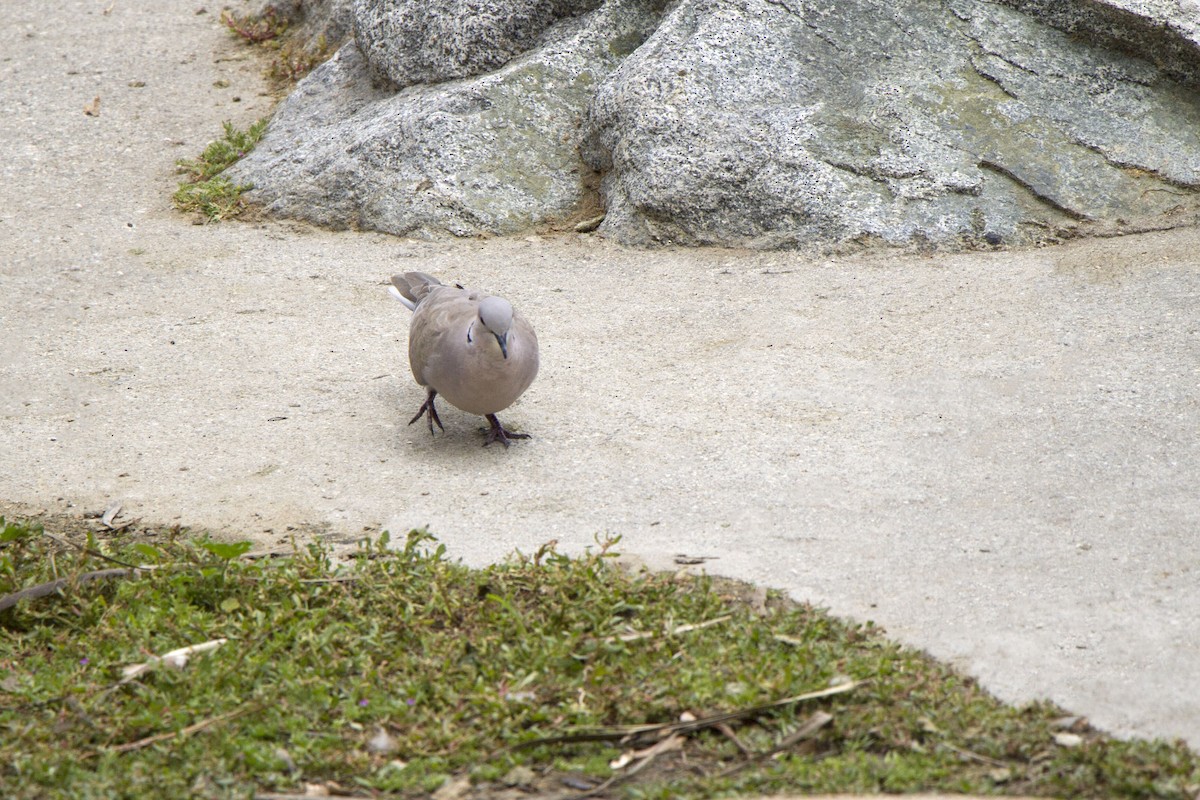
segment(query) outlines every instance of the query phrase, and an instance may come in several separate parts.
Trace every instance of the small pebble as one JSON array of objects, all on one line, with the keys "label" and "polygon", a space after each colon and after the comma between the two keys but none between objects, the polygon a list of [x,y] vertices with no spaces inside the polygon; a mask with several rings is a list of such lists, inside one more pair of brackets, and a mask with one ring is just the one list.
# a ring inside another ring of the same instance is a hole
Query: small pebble
[{"label": "small pebble", "polygon": [[1054,734],[1054,740],[1059,746],[1066,747],[1075,747],[1079,746],[1084,742],[1083,737],[1073,733],[1063,732]]}]

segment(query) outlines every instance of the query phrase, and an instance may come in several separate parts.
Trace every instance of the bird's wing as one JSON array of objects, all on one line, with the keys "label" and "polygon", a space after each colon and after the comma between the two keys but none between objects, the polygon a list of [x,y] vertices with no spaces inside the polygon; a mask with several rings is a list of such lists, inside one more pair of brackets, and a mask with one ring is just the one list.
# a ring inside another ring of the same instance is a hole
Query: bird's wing
[{"label": "bird's wing", "polygon": [[416,308],[409,330],[409,355],[413,374],[419,383],[443,391],[445,383],[461,381],[457,376],[466,357],[468,332],[478,315],[478,303],[469,299],[466,292],[452,287],[441,287],[424,293]]},{"label": "bird's wing", "polygon": [[509,359],[512,363],[516,392],[518,396],[530,386],[538,373],[539,365],[538,340],[532,325],[519,313],[514,313],[513,325],[509,338]]}]

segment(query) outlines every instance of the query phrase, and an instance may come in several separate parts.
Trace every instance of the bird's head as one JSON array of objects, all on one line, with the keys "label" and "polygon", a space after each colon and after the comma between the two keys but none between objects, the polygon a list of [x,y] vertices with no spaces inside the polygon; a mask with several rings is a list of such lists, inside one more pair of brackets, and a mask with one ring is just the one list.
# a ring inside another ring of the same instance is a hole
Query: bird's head
[{"label": "bird's head", "polygon": [[513,312],[511,304],[505,299],[489,295],[479,302],[479,320],[487,331],[495,337],[504,358],[508,359],[508,334],[512,326]]}]

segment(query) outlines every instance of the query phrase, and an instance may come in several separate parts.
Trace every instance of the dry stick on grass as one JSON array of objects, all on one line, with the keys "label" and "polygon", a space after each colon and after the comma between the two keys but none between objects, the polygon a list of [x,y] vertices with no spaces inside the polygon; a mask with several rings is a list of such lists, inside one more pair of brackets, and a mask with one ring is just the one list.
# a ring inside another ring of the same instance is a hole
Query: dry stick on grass
[{"label": "dry stick on grass", "polygon": [[643,750],[630,754],[631,759],[640,759],[630,768],[624,772],[616,774],[597,786],[585,792],[571,796],[570,800],[583,800],[608,789],[618,782],[626,780],[634,776],[650,763],[659,754],[670,751],[681,750],[683,745],[683,737],[673,734]]},{"label": "dry stick on grass", "polygon": [[143,568],[115,568],[79,574],[73,578],[62,578],[27,588],[0,598],[0,611],[7,609],[26,599],[35,599],[58,593],[62,589],[74,583],[84,583],[99,579],[116,578],[138,578],[149,572]]},{"label": "dry stick on grass", "polygon": [[[114,692],[145,674],[162,662],[173,668],[181,669],[185,667],[189,658],[193,655],[210,651],[227,642],[225,637],[171,651],[160,656],[154,655],[146,662],[125,667],[122,671],[123,675],[121,679],[111,684],[97,694],[96,698],[99,703]],[[33,707],[38,707],[69,700],[69,694],[36,702]],[[244,646],[240,651],[239,661],[249,651]]]},{"label": "dry stick on grass", "polygon": [[634,631],[607,637],[604,641],[609,644],[616,641],[629,642],[655,637],[660,635],[671,636],[703,629],[723,623],[731,619],[733,615],[727,615],[700,623],[681,625],[663,632],[644,632]]},{"label": "dry stick on grass", "polygon": [[[348,575],[338,576],[325,578],[297,579],[298,583],[307,585],[316,584],[329,584],[350,583],[362,580],[361,576]],[[241,579],[251,582],[265,582],[273,579],[269,576],[240,576]]]},{"label": "dry stick on grass", "polygon": [[[0,612],[7,609],[26,599],[36,599],[55,594],[72,583],[83,583],[101,579],[116,578],[136,579],[163,568],[158,565],[135,566],[129,565],[125,568],[115,568],[84,573],[70,578],[63,578],[37,585],[0,597]],[[302,579],[300,583],[345,583],[359,580],[359,576],[335,576],[337,577],[314,579]],[[79,548],[88,554],[119,564],[126,563],[86,548]],[[174,569],[198,567],[200,565],[164,565]],[[249,580],[265,580],[258,578],[248,577]],[[46,534],[59,541],[56,537]]]},{"label": "dry stick on grass", "polygon": [[754,754],[739,738],[728,723],[718,723],[713,728],[722,734],[731,741],[744,756],[750,757]]},{"label": "dry stick on grass", "polygon": [[726,777],[753,765],[761,762],[793,746],[799,742],[811,738],[822,728],[833,720],[833,715],[823,711],[817,711],[804,724],[787,736],[777,745],[766,751],[753,755],[749,758],[718,773],[717,777]]},{"label": "dry stick on grass", "polygon": [[608,741],[653,742],[674,734],[685,734],[709,728],[714,728],[723,723],[751,718],[775,709],[809,700],[820,699],[848,692],[869,681],[850,681],[835,686],[743,709],[680,722],[617,726],[530,740],[514,745],[513,750],[547,744],[578,743],[592,741]]},{"label": "dry stick on grass", "polygon": [[113,752],[120,753],[140,749],[153,744],[181,736],[185,736],[256,710],[260,704],[252,702],[230,712],[210,718],[186,727],[180,730],[155,735],[111,748]]},{"label": "dry stick on grass", "polygon": [[[70,578],[61,578],[31,587],[0,597],[0,612],[7,609],[26,599],[36,599],[55,594],[72,583],[84,583],[96,580],[112,578],[122,578],[137,579],[163,569],[177,569],[200,568],[201,565],[189,564],[157,565],[136,566],[107,556],[98,552],[58,538],[49,533],[44,535],[77,548],[90,555],[115,563],[125,565],[125,568],[115,568],[84,573]],[[324,579],[309,579],[301,582],[347,582],[358,579],[354,576],[348,576]]]},{"label": "dry stick on grass", "polygon": [[36,599],[55,594],[72,583],[84,583],[96,580],[112,578],[139,578],[160,567],[156,565],[139,566],[108,556],[95,550],[59,537],[43,530],[42,535],[59,543],[76,549],[88,555],[123,566],[123,569],[110,569],[87,572],[71,578],[61,578],[27,588],[0,598],[0,612],[7,609],[26,599]]},{"label": "dry stick on grass", "polygon": [[[160,663],[165,662],[170,666],[177,668],[184,668],[191,655],[209,651],[225,643],[228,639],[223,638],[183,648],[158,656],[154,656],[147,662],[141,664],[128,666],[123,669],[123,678],[109,685],[96,696],[98,701],[102,701],[114,692],[132,682]],[[240,663],[250,648],[242,647],[236,663]],[[62,696],[50,700],[40,701],[39,705],[62,701]]]},{"label": "dry stick on grass", "polygon": [[122,671],[121,685],[127,683],[150,671],[161,664],[177,669],[184,668],[191,656],[207,652],[221,646],[227,642],[228,638],[220,638],[198,644],[175,649],[161,655],[153,655],[145,662],[124,667]]},{"label": "dry stick on grass", "polygon": [[88,555],[125,567],[132,569],[138,568],[138,565],[132,564],[112,557],[93,549],[60,537],[43,530],[42,535],[64,545],[74,548],[79,551]]}]

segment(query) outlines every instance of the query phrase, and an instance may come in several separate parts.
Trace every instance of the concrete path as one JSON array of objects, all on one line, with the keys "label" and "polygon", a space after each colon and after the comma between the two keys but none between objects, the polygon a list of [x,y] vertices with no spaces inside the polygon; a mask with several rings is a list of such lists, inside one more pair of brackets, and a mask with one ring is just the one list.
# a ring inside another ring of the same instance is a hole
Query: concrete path
[{"label": "concrete path", "polygon": [[[784,589],[844,614],[881,623],[892,635],[961,666],[1008,701],[1049,697],[1116,734],[1200,738],[1200,233],[1190,230],[1018,252],[925,257],[888,253],[832,259],[723,250],[632,252],[588,236],[421,242],[274,222],[199,226],[170,208],[174,159],[195,156],[228,118],[241,127],[272,109],[256,63],[196,1],[9,2],[0,38],[0,500],[16,511],[99,512],[115,501],[146,522],[199,526],[273,545],[297,531],[347,542],[365,534],[426,525],[458,556],[475,565],[552,540],[575,552],[607,533],[622,535],[621,550],[669,567],[677,554],[711,557],[706,569]],[[531,391],[501,419],[534,439],[482,450],[479,420],[445,408],[446,436],[404,425],[423,399],[406,368],[406,311],[384,292],[387,275],[414,268],[505,293],[539,328],[544,369]],[[83,112],[99,96],[99,117]]]}]

